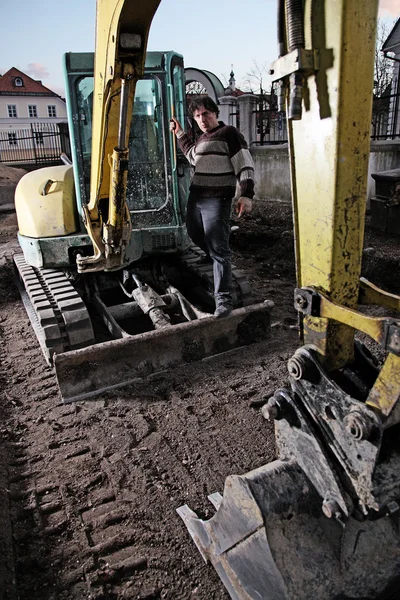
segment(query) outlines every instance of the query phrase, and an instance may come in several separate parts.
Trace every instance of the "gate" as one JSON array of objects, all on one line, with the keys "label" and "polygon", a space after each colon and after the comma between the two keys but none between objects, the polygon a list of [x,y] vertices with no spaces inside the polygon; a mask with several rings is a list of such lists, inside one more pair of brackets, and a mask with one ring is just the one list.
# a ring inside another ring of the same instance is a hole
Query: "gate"
[{"label": "gate", "polygon": [[371,140],[400,139],[400,78],[398,75],[392,83],[390,92],[378,97],[373,97],[372,123],[372,131]]},{"label": "gate", "polygon": [[46,124],[40,123],[30,124],[30,128],[20,130],[6,131],[0,131],[0,163],[13,164],[23,164],[30,163],[38,165],[48,165],[61,163],[60,157],[63,152],[70,158],[71,154],[69,136],[67,123],[52,123]]},{"label": "gate", "polygon": [[256,145],[262,145],[286,143],[288,140],[286,122],[286,113],[278,111],[278,105],[276,91],[272,85],[270,94],[264,92],[258,95],[255,113],[255,139],[251,142]]}]

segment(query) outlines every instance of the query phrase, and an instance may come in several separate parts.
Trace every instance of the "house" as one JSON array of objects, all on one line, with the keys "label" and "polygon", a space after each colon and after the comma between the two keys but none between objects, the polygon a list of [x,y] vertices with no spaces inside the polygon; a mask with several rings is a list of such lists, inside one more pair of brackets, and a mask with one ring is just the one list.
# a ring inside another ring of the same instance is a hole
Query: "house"
[{"label": "house", "polygon": [[55,138],[67,133],[67,114],[65,101],[58,95],[45,86],[39,81],[33,79],[18,69],[13,67],[0,77],[0,162],[12,163],[36,160],[40,158],[59,157],[60,153],[59,144],[55,143]]}]

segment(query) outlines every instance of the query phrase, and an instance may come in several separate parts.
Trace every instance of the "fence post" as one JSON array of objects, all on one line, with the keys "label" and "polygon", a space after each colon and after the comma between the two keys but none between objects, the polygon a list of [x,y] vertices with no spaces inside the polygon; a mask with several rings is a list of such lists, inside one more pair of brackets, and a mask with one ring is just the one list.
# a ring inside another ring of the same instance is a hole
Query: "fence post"
[{"label": "fence post", "polygon": [[32,137],[32,142],[34,154],[35,164],[38,164],[37,158],[36,143],[36,139],[35,135],[34,126],[32,122],[30,125]]},{"label": "fence post", "polygon": [[68,123],[64,122],[57,123],[60,134],[60,137],[61,151],[66,154],[70,159],[71,157],[71,150],[70,145],[69,132]]},{"label": "fence post", "polygon": [[218,97],[220,113],[219,117],[225,124],[230,125],[237,127],[237,120],[236,116],[237,110],[237,98],[233,96],[223,96],[219,98]]},{"label": "fence post", "polygon": [[255,130],[256,115],[255,113],[257,101],[257,96],[253,94],[245,94],[238,97],[239,112],[240,120],[240,130],[243,135],[250,146],[255,140]]}]

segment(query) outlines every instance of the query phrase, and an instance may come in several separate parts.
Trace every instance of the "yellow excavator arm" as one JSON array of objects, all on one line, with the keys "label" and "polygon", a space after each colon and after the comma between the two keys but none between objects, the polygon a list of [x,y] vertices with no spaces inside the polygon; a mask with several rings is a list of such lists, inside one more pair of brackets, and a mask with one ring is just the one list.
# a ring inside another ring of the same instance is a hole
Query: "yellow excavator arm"
[{"label": "yellow excavator arm", "polygon": [[[372,317],[357,308],[359,304],[376,304],[389,309],[400,309],[400,298],[380,290],[366,280],[360,280],[369,153],[377,6],[377,0],[278,0],[278,39],[279,57],[272,65],[271,74],[278,83],[281,109],[286,109],[288,127],[297,274],[294,304],[299,313],[302,345],[288,362],[290,387],[277,390],[261,410],[265,419],[274,420],[278,460],[242,475],[227,477],[223,496],[215,493],[208,497],[217,510],[211,520],[203,521],[186,505],[177,508],[204,559],[214,565],[233,600],[285,600],[392,599],[400,597],[400,538],[398,524],[400,512],[400,319],[388,317]],[[381,345],[388,356],[380,369],[367,348],[355,336],[356,331],[365,333]]]},{"label": "yellow excavator arm", "polygon": [[87,257],[78,256],[77,263],[79,272],[88,271],[114,270],[125,265],[125,249],[130,237],[132,228],[129,211],[126,201],[126,192],[128,161],[128,139],[132,115],[132,108],[136,83],[143,75],[147,43],[151,22],[161,0],[97,0],[94,90],[90,195],[90,201],[84,208],[84,222],[94,247],[94,255]]}]

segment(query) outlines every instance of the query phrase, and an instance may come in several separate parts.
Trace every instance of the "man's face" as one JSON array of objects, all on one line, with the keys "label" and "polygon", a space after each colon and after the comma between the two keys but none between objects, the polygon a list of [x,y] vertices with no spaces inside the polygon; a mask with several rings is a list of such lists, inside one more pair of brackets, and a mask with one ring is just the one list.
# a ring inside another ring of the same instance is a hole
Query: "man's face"
[{"label": "man's face", "polygon": [[193,112],[193,117],[202,132],[206,132],[210,131],[218,126],[219,124],[216,113],[210,111],[203,107],[201,107]]}]

